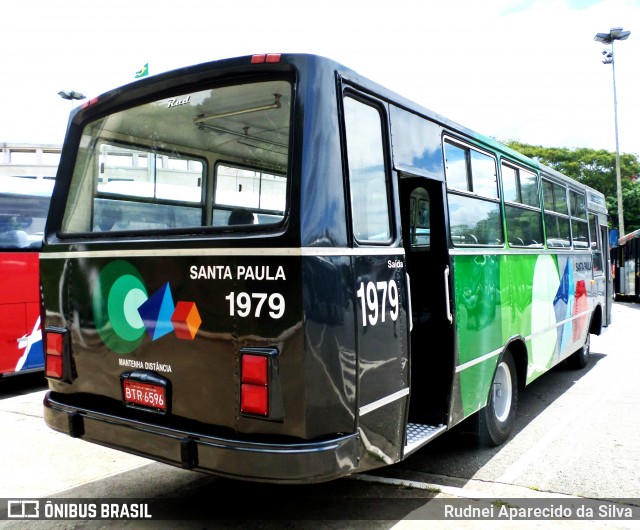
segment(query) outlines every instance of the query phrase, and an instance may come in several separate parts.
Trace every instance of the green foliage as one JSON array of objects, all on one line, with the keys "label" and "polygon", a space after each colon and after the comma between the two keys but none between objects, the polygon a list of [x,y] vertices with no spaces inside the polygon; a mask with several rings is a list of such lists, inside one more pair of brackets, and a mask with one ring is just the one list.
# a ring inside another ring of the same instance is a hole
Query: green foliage
[{"label": "green foliage", "polygon": [[[627,234],[640,228],[640,184],[636,183],[634,184],[627,180],[623,180],[622,192],[623,198],[623,208],[625,231]],[[611,214],[617,220],[617,202],[616,200],[615,209]]]},{"label": "green foliage", "polygon": [[[584,148],[575,149],[537,146],[526,144],[514,140],[510,140],[502,143],[529,157],[601,192],[605,195],[610,216],[611,225],[616,227],[618,218],[616,172],[616,156],[614,152]],[[637,154],[621,153],[620,162],[625,232],[627,233],[640,228],[640,184],[635,180],[640,174],[640,161]]]}]

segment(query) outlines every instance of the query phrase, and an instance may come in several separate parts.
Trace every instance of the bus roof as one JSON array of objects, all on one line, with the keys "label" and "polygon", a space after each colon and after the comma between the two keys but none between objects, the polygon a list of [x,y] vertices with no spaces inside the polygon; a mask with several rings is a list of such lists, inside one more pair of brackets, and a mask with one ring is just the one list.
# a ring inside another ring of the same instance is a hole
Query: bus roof
[{"label": "bus roof", "polygon": [[[178,84],[200,82],[209,71],[215,78],[225,71],[249,73],[254,69],[267,64],[276,69],[286,72],[304,66],[329,68],[334,70],[343,78],[353,84],[374,92],[382,98],[409,111],[420,115],[481,144],[529,167],[537,169],[549,176],[569,184],[576,181],[545,165],[538,161],[528,157],[493,138],[472,130],[379,84],[334,60],[323,56],[303,53],[275,53],[240,56],[191,65],[141,79],[111,90],[86,102],[72,111],[70,123],[75,115],[84,109],[98,103],[110,101],[117,102],[123,94],[137,92],[141,98],[150,93],[156,93],[165,86],[169,88]],[[606,211],[603,194],[592,188],[586,187],[594,198],[593,204],[602,206],[602,211]]]},{"label": "bus roof", "polygon": [[51,196],[55,181],[52,179],[38,179],[13,176],[0,176],[0,194],[6,195],[37,196],[42,196],[47,197]]}]

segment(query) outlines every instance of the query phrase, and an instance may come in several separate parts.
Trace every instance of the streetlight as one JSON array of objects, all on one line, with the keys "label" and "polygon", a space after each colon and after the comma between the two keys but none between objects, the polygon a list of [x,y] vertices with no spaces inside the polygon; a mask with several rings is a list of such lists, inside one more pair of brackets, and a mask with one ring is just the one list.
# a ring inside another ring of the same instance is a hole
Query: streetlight
[{"label": "streetlight", "polygon": [[602,52],[605,57],[603,64],[612,64],[613,80],[614,106],[615,136],[616,146],[616,172],[617,194],[618,211],[619,237],[625,236],[623,214],[622,191],[621,180],[620,161],[618,135],[617,104],[615,73],[614,50],[614,40],[626,40],[630,36],[630,31],[625,31],[621,28],[612,28],[609,33],[597,33],[593,39],[603,44],[611,44],[611,51],[606,50]]},{"label": "streetlight", "polygon": [[58,92],[58,95],[64,99],[71,100],[78,100],[85,99],[86,96],[82,93],[71,90],[72,91],[62,91]]},{"label": "streetlight", "polygon": [[67,91],[62,90],[57,93],[62,98],[71,101],[71,108],[73,109],[74,100],[81,100],[87,98],[83,93],[77,92],[73,90]]}]

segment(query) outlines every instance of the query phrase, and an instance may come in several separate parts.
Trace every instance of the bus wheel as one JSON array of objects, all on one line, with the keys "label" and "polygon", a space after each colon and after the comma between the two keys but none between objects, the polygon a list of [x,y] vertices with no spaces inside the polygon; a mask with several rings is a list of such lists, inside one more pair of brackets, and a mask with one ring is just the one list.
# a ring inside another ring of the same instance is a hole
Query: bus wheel
[{"label": "bus wheel", "polygon": [[518,399],[518,384],[515,363],[510,352],[506,351],[502,357],[496,369],[488,402],[486,407],[480,411],[479,424],[479,432],[481,440],[488,445],[498,446],[505,442],[509,437],[514,426]]},{"label": "bus wheel", "polygon": [[584,346],[571,355],[568,360],[570,367],[576,369],[580,369],[584,368],[588,365],[589,361],[590,353],[590,335],[588,332]]}]

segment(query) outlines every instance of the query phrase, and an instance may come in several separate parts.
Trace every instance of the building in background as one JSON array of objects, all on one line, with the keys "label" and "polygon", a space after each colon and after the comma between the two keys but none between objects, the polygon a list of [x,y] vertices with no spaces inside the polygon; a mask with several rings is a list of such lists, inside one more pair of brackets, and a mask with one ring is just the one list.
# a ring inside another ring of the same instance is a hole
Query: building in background
[{"label": "building in background", "polygon": [[0,176],[11,176],[28,178],[33,179],[55,179],[60,158],[61,146],[52,144],[39,144],[7,143],[0,143]]}]

